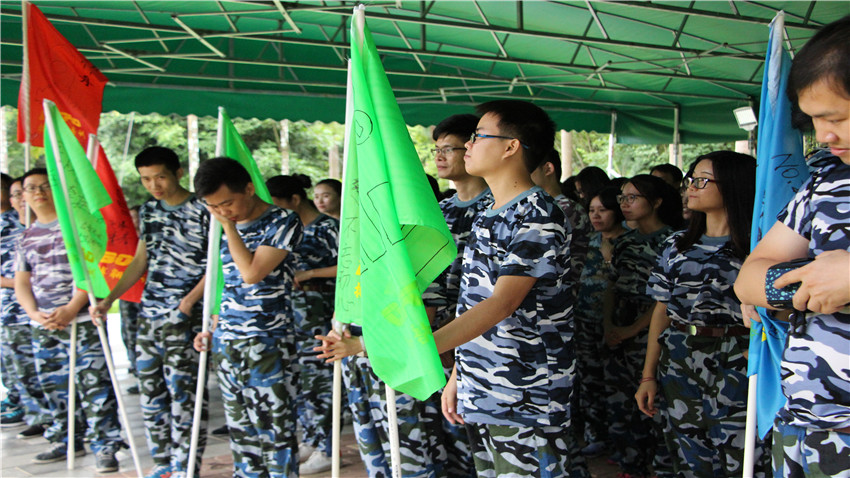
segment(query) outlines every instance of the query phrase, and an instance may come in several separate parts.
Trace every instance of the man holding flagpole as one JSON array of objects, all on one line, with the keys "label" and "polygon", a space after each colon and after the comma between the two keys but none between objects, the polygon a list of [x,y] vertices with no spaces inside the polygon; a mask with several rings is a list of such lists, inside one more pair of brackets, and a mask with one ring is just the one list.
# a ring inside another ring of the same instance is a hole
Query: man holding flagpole
[{"label": "man holding flagpole", "polygon": [[89,299],[86,292],[75,288],[71,269],[46,169],[36,168],[23,175],[24,198],[37,219],[23,232],[18,250],[17,271],[15,275],[15,291],[19,302],[31,320],[37,372],[49,406],[53,423],[43,435],[54,446],[35,456],[34,463],[50,463],[66,459],[68,420],[67,414],[71,322],[77,320],[76,366],[77,392],[81,398],[78,418],[85,416],[87,427],[75,425],[75,455],[85,455],[83,436],[88,433],[93,437],[91,445],[96,454],[96,468],[98,472],[111,472],[119,470],[115,454],[122,445],[117,414],[117,403],[107,370],[104,351],[95,326],[83,310]]},{"label": "man holding flagpole", "polygon": [[[773,442],[774,477],[835,476],[850,477],[850,373],[847,365],[850,361],[850,272],[850,220],[848,216],[848,198],[850,194],[850,15],[822,28],[797,54],[790,70],[788,92],[790,99],[813,123],[817,141],[827,145],[829,150],[817,154],[809,162],[813,173],[744,263],[734,289],[743,303],[768,307],[766,291],[771,285],[766,280],[770,266],[801,258],[815,259],[810,263],[779,276],[772,285],[779,290],[797,283],[799,288],[793,295],[794,313],[783,353],[781,366],[782,390],[788,402],[779,410],[774,423]],[[750,320],[759,320],[758,316],[744,309]]]},{"label": "man holding flagpole", "polygon": [[209,351],[211,342],[230,435],[235,477],[296,477],[298,473],[298,445],[295,432],[295,376],[292,365],[296,358],[294,321],[291,299],[294,273],[292,252],[301,241],[302,227],[297,214],[265,202],[257,194],[251,176],[244,166],[234,159],[219,157],[202,162],[194,178],[195,192],[204,200],[209,211],[222,226],[225,240],[220,243],[224,285],[219,317],[213,333],[203,332],[196,336],[194,346],[197,351]]},{"label": "man holding flagpole", "polygon": [[[107,297],[91,308],[92,317],[104,317],[114,301],[125,293],[147,272],[138,325],[139,329],[136,344],[136,360],[146,437],[155,466],[147,477],[154,478],[186,476],[187,470],[196,390],[195,385],[200,355],[187,345],[201,329],[201,311],[198,302],[203,293],[206,253],[205,247],[210,218],[201,200],[179,184],[183,171],[175,151],[154,145],[136,155],[135,164],[144,187],[154,197],[140,208],[141,233],[136,252],[126,271]],[[203,455],[206,436],[206,413],[203,413],[197,456]],[[201,461],[196,459],[195,477],[200,469]]]}]

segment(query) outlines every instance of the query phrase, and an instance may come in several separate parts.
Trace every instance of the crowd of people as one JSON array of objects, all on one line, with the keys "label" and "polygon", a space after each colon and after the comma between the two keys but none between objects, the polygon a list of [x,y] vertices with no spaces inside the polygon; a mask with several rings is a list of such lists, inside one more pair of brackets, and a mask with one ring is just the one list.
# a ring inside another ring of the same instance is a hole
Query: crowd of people
[{"label": "crowd of people", "polygon": [[[402,476],[432,477],[493,476],[588,477],[587,458],[605,453],[624,477],[730,477],[743,475],[750,320],[759,320],[753,306],[768,307],[764,286],[769,266],[807,256],[812,262],[776,280],[776,288],[799,282],[791,328],[782,361],[782,386],[788,401],[776,417],[773,434],[755,443],[753,476],[850,476],[850,222],[850,15],[823,28],[794,58],[788,89],[800,119],[812,121],[817,140],[827,146],[808,160],[813,173],[754,251],[750,252],[757,161],[746,154],[720,150],[691,159],[686,173],[666,163],[630,178],[613,178],[592,166],[561,184],[561,162],[554,148],[555,126],[544,110],[528,101],[498,100],[478,105],[475,114],[454,114],[435,126],[433,155],[439,178],[451,181],[455,190],[438,203],[458,248],[458,257],[421,295],[448,381],[444,389],[423,401],[400,393],[397,402]],[[144,293],[136,311],[122,303],[122,318],[140,398],[148,448],[154,463],[149,478],[180,478],[187,475],[200,352],[209,351],[222,396],[236,477],[291,477],[328,470],[331,460],[331,362],[341,360],[346,393],[361,457],[369,477],[392,477],[385,385],[372,371],[359,324],[332,330],[341,192],[340,182],[329,178],[314,185],[304,175],[274,176],[266,184],[272,202],[263,200],[245,167],[224,156],[203,161],[193,179],[194,193],[179,185],[184,172],[174,151],[153,145],[136,155],[135,165],[151,198],[138,209],[139,247],[117,285],[95,305],[74,284],[45,168],[34,168],[18,179],[2,177],[2,379],[10,394],[3,404],[2,426],[26,425],[17,438],[45,437],[53,446],[35,457],[37,464],[65,460],[69,447],[80,456],[89,440],[100,473],[119,470],[115,454],[123,445],[116,404],[95,326],[126,291],[145,275]],[[213,217],[222,227],[221,258],[224,287],[211,332],[201,332],[208,235]],[[79,406],[74,438],[68,439],[68,387],[71,322],[77,323],[75,380]],[[206,434],[206,400],[193,475],[199,474]],[[30,227],[20,225],[28,207],[34,216]]]}]

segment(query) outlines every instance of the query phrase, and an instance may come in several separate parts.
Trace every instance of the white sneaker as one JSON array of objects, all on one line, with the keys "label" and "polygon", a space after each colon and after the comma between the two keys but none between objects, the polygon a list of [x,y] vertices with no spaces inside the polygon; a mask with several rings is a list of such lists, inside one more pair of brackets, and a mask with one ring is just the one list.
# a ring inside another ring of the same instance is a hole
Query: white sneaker
[{"label": "white sneaker", "polygon": [[327,456],[322,452],[318,450],[315,450],[304,463],[300,465],[299,472],[302,475],[311,475],[327,471],[331,469],[332,463],[331,457]]},{"label": "white sneaker", "polygon": [[299,463],[305,463],[309,458],[316,450],[313,446],[305,443],[301,443],[298,448],[299,458]]}]

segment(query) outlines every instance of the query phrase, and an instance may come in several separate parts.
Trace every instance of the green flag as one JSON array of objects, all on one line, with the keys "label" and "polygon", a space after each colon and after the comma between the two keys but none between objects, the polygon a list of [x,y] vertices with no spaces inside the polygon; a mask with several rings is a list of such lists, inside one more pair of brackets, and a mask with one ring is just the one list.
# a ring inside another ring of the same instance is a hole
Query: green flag
[{"label": "green flag", "polygon": [[[239,162],[248,171],[253,183],[256,195],[265,202],[272,203],[271,196],[257,165],[245,143],[233,124],[224,107],[219,107],[219,119],[216,155],[229,157]],[[216,282],[217,290],[211,311],[216,315],[220,309],[220,302],[224,286],[224,280],[220,255],[219,251],[214,251],[218,264]],[[221,234],[221,227],[216,223],[214,229],[211,234]]]},{"label": "green flag", "polygon": [[[106,250],[107,242],[106,224],[99,209],[110,204],[111,200],[76,136],[71,131],[53,102],[44,100],[46,136],[50,139],[45,148],[47,171],[60,226],[76,286],[82,290],[90,290],[84,275],[86,270],[91,279],[94,296],[105,297],[111,292],[98,265]],[[82,250],[83,258],[78,254],[77,242]],[[67,197],[63,189],[63,176],[67,191]]]},{"label": "green flag", "polygon": [[[343,322],[355,322],[363,327],[364,340],[373,370],[390,387],[423,400],[445,384],[445,378],[420,294],[456,258],[457,250],[426,176],[395,99],[368,28],[359,33],[352,19],[350,77],[349,92],[352,111],[346,121],[349,134],[344,176],[336,298],[336,318]],[[357,45],[357,38],[362,38],[362,48]]]}]

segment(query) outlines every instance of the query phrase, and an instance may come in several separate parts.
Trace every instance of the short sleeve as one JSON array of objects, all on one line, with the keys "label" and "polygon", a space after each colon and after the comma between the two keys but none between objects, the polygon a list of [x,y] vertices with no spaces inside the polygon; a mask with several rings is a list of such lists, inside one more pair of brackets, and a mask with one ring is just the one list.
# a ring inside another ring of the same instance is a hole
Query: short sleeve
[{"label": "short sleeve", "polygon": [[648,296],[654,300],[665,303],[669,302],[672,296],[673,287],[672,260],[677,253],[675,245],[676,235],[667,240],[664,248],[652,270],[648,279],[646,290]]},{"label": "short sleeve", "polygon": [[32,270],[31,265],[27,262],[26,257],[24,253],[23,247],[20,247],[20,243],[16,253],[16,266],[15,270],[19,272],[31,272]]},{"label": "short sleeve", "polygon": [[559,265],[559,255],[563,253],[566,237],[565,220],[562,212],[558,209],[550,216],[542,213],[528,216],[519,224],[511,238],[503,261],[499,270],[499,276],[523,276],[549,280],[555,280],[562,269]]},{"label": "short sleeve", "polygon": [[302,237],[302,228],[299,220],[296,214],[291,213],[282,214],[273,221],[269,222],[264,235],[258,246],[267,246],[292,252],[300,242]]},{"label": "short sleeve", "polygon": [[815,177],[810,177],[804,184],[784,210],[779,213],[777,219],[801,236],[811,241],[812,221],[813,215],[810,206],[810,202],[813,191]]},{"label": "short sleeve", "polygon": [[336,223],[327,222],[319,231],[318,238],[325,250],[329,253],[331,258],[335,259],[338,257],[339,239],[339,231]]}]

